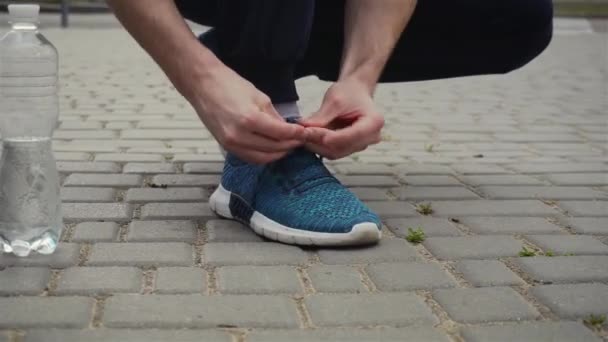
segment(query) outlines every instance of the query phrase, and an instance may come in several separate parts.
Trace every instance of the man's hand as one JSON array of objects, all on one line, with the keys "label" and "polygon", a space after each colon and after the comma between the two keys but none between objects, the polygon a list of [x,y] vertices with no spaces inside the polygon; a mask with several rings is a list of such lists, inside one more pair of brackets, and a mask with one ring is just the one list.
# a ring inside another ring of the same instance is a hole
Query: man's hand
[{"label": "man's hand", "polygon": [[309,118],[305,119],[300,122],[309,132],[307,147],[311,150],[329,159],[338,159],[366,149],[370,145],[379,143],[381,139],[381,130],[384,125],[384,120],[381,114],[376,111],[369,88],[355,80],[343,80],[337,82],[329,88],[323,100],[320,110]]},{"label": "man's hand", "polygon": [[193,90],[188,97],[204,124],[225,149],[246,161],[259,164],[265,164],[281,158],[291,150],[303,144],[306,137],[306,130],[302,126],[288,123],[277,113],[268,97],[247,81],[226,66],[221,65],[213,68],[205,68],[201,76],[194,75],[190,86]]}]

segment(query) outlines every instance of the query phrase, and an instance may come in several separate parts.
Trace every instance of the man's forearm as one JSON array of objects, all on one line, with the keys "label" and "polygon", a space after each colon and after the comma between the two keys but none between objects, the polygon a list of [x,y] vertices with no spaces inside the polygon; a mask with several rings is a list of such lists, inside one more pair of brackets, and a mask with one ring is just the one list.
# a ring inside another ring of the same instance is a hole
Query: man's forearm
[{"label": "man's forearm", "polygon": [[176,87],[184,96],[189,97],[192,88],[187,83],[189,79],[193,79],[192,75],[206,73],[205,69],[213,67],[221,63],[212,52],[202,46],[189,28],[180,14],[173,0],[106,0],[117,17],[125,27],[137,41],[151,56],[159,65],[171,80]]},{"label": "man's forearm", "polygon": [[341,80],[353,78],[362,82],[373,92],[384,67],[390,56],[395,45],[413,14],[416,4],[416,0],[347,0],[346,4],[344,49],[340,76]]}]

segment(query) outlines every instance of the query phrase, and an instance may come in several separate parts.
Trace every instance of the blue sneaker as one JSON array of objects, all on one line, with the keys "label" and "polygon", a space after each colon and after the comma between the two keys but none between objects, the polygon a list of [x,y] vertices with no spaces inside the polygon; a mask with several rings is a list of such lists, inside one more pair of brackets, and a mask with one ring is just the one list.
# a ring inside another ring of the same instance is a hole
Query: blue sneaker
[{"label": "blue sneaker", "polygon": [[370,210],[352,193],[339,182],[325,167],[319,157],[304,148],[298,148],[280,160],[264,166],[249,164],[230,154],[227,155],[221,183],[210,199],[210,208],[221,217],[238,220],[251,227],[256,233],[269,239],[291,244],[325,246],[344,246],[376,243],[381,237],[381,225],[379,217]]}]

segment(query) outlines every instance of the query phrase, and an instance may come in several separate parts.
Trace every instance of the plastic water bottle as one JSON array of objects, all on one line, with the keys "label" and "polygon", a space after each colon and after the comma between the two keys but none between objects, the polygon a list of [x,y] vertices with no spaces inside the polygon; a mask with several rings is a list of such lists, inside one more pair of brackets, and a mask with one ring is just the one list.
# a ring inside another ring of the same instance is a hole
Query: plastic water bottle
[{"label": "plastic water bottle", "polygon": [[2,153],[0,168],[0,252],[11,253],[22,257],[27,256],[33,251],[43,254],[50,254],[54,252],[63,226],[61,210],[59,179],[51,144],[51,137],[58,120],[58,105],[57,82],[58,60],[56,48],[38,31],[39,5],[9,5],[11,30],[0,39],[0,135],[2,139]]}]

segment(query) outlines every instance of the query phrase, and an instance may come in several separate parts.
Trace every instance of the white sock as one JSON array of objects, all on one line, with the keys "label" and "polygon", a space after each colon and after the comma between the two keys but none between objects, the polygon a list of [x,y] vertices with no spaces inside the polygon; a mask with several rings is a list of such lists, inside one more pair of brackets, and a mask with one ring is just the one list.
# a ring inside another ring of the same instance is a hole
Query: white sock
[{"label": "white sock", "polygon": [[275,109],[279,112],[284,119],[293,119],[298,118],[300,117],[300,113],[299,108],[297,102],[293,101],[295,102],[291,102],[277,103],[273,104]]}]

